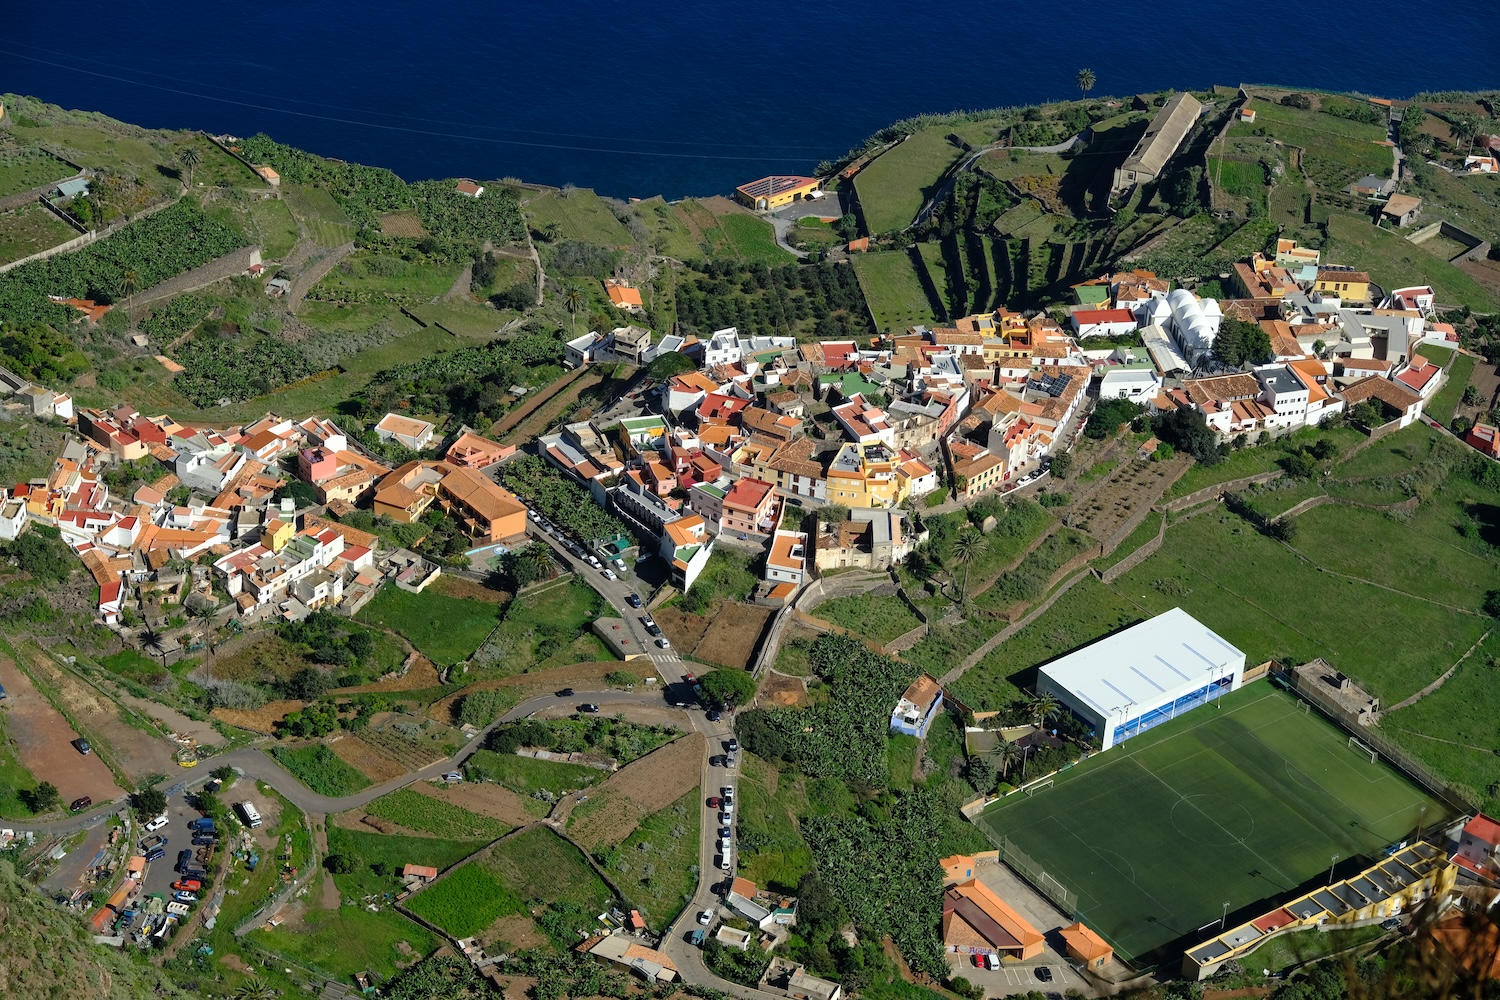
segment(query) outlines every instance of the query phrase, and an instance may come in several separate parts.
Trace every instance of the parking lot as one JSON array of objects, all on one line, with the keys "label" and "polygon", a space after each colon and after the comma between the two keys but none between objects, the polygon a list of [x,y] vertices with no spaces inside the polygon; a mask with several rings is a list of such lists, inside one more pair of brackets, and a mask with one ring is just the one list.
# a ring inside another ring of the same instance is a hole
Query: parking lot
[{"label": "parking lot", "polygon": [[[993,971],[974,966],[970,955],[950,953],[946,956],[955,975],[960,975],[984,989],[987,996],[1000,997],[1035,991],[1060,995],[1070,988],[1093,992],[1090,983],[1069,966],[1060,951],[1061,941],[1058,931],[1072,921],[1017,876],[1004,863],[995,862],[977,866],[974,875],[1045,937],[1042,954],[1028,962],[1002,964],[1002,968]],[[1052,977],[1049,982],[1037,977],[1038,968],[1046,968]]]}]

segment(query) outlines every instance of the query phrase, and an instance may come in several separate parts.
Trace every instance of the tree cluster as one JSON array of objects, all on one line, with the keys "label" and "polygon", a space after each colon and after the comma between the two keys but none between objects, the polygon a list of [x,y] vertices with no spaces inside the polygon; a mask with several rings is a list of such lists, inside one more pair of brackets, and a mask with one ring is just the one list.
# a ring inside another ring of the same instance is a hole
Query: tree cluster
[{"label": "tree cluster", "polygon": [[864,297],[852,267],[830,264],[774,266],[714,260],[697,266],[682,278],[675,292],[678,320],[687,329],[702,333],[735,325],[743,334],[795,335],[813,320],[813,334],[822,340],[873,334]]},{"label": "tree cluster", "polygon": [[1247,322],[1227,315],[1222,321],[1219,332],[1214,340],[1213,349],[1214,356],[1220,363],[1233,368],[1239,368],[1246,364],[1262,364],[1270,361],[1274,356],[1268,333],[1257,324]]}]

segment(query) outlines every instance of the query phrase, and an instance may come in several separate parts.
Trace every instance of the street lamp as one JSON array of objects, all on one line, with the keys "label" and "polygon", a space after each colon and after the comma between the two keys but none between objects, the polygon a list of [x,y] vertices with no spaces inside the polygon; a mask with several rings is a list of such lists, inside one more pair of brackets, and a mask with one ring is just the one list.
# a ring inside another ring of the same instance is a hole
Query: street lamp
[{"label": "street lamp", "polygon": [[1331,856],[1331,861],[1329,875],[1327,884],[1330,885],[1333,879],[1334,872],[1334,868],[1339,857],[1338,853]]},{"label": "street lamp", "polygon": [[1227,918],[1227,910],[1230,904],[1230,901],[1223,901],[1222,908],[1220,928],[1221,933],[1223,932]]}]

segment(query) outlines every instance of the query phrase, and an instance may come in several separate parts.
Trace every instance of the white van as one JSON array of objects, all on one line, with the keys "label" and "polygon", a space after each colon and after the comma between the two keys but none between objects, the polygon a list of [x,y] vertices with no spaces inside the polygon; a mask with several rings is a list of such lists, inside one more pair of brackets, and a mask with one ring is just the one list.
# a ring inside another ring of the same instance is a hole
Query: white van
[{"label": "white van", "polygon": [[247,825],[252,828],[260,826],[262,822],[261,817],[254,805],[248,801],[242,801],[237,805]]}]

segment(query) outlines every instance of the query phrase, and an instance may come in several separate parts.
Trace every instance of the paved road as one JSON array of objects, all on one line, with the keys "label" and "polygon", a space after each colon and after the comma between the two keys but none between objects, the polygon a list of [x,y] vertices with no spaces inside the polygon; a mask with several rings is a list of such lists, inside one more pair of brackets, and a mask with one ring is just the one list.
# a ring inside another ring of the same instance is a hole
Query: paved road
[{"label": "paved road", "polygon": [[980,148],[972,152],[955,168],[949,174],[946,181],[921,209],[912,223],[906,228],[911,229],[921,225],[930,215],[936,206],[940,205],[952,189],[959,175],[971,169],[980,158],[991,151],[1000,150],[1041,153],[1063,153],[1081,141],[1082,133],[1078,133],[1061,143],[1048,146],[1034,146],[1012,147],[997,142]]}]

